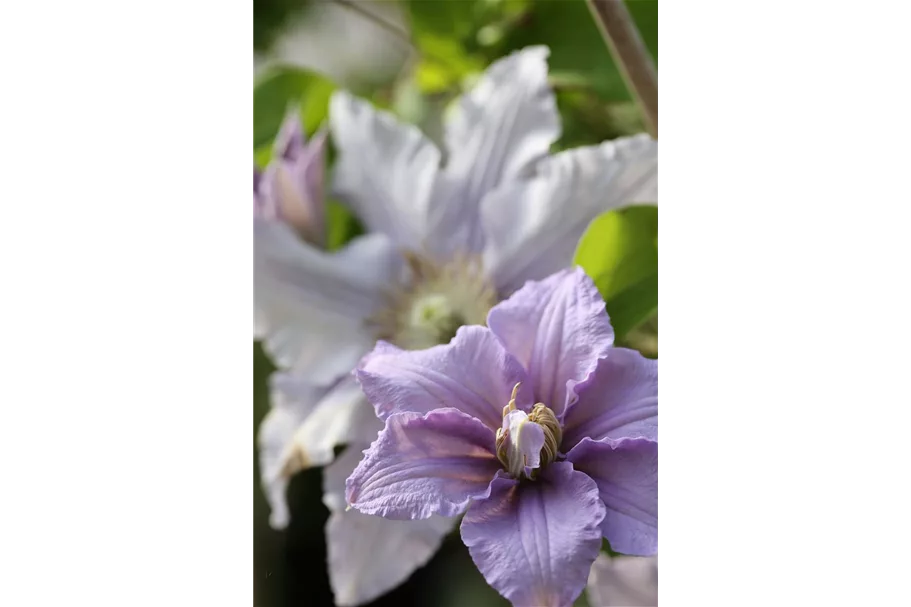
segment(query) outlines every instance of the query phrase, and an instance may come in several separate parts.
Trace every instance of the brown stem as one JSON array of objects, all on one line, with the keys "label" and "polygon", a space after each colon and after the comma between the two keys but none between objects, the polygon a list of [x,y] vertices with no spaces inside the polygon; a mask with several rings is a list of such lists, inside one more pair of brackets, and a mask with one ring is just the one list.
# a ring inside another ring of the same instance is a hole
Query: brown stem
[{"label": "brown stem", "polygon": [[650,134],[657,139],[658,127],[658,91],[657,74],[651,57],[641,38],[633,20],[622,0],[586,0],[591,12],[626,83],[641,109]]}]

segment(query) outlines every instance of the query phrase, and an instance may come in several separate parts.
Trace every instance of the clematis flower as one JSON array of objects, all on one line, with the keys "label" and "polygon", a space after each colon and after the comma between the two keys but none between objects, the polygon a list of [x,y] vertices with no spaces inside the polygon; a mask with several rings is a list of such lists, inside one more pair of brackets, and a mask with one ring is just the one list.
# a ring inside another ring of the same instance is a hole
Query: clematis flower
[{"label": "clematis flower", "polygon": [[[346,93],[336,92],[330,102],[330,129],[337,151],[333,191],[357,213],[368,233],[337,252],[326,252],[299,238],[286,223],[256,218],[254,243],[256,329],[266,351],[278,366],[319,387],[335,386],[344,392],[356,364],[380,339],[410,350],[447,343],[461,325],[483,324],[490,309],[529,280],[539,280],[570,265],[577,241],[592,218],[604,211],[634,203],[657,202],[657,143],[645,134],[550,155],[550,147],[560,136],[560,119],[547,80],[546,47],[530,47],[493,63],[471,91],[459,99],[446,123],[446,156],[416,129]],[[295,448],[314,466],[324,459],[326,441],[341,445],[360,433],[358,407],[368,406],[356,392],[350,392],[353,401],[342,405],[336,398],[333,429],[319,432],[320,444],[298,443]],[[323,407],[300,403],[301,408],[315,413]]]},{"label": "clematis flower", "polygon": [[588,603],[595,607],[658,607],[658,570],[657,557],[632,557],[622,556],[612,557],[602,552],[595,561],[590,573],[587,589]]},{"label": "clematis flower", "polygon": [[320,132],[307,144],[297,109],[292,109],[288,113],[276,137],[272,160],[262,174],[254,165],[254,216],[269,220],[280,220],[293,229],[308,242],[317,247],[324,246],[325,232],[323,190],[326,132]]},{"label": "clematis flower", "polygon": [[464,513],[460,535],[486,581],[516,606],[541,607],[570,605],[584,589],[604,536],[616,551],[637,556],[657,553],[657,363],[631,350],[613,347],[613,332],[600,295],[581,268],[561,271],[539,282],[529,282],[514,295],[491,309],[486,326],[461,327],[450,344],[409,352],[382,342],[365,360],[356,376],[385,426],[345,484],[347,502],[361,512],[396,519],[426,519],[435,515],[454,516]]}]

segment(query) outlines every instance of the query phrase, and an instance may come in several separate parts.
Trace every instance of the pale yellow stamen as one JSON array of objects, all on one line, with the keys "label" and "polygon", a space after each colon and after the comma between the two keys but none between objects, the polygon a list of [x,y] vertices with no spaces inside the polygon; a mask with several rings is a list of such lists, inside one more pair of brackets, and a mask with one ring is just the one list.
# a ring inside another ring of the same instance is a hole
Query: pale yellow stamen
[{"label": "pale yellow stamen", "polygon": [[[542,428],[544,436],[544,443],[540,452],[540,465],[531,472],[531,480],[535,478],[539,470],[548,464],[556,460],[560,444],[562,440],[562,429],[560,424],[552,410],[542,403],[536,403],[529,414],[511,428],[501,427],[496,431],[496,446],[498,459],[514,477],[519,478],[525,476],[525,468],[528,464],[527,455],[523,454],[521,463],[516,461],[515,446],[510,444],[521,442],[519,436],[528,423],[534,423]],[[509,403],[503,408],[502,413],[504,420],[512,412],[517,410],[516,403],[516,396],[521,383],[517,383],[513,388]]]},{"label": "pale yellow stamen", "polygon": [[502,415],[505,418],[507,414],[511,411],[516,410],[516,395],[518,390],[521,385],[521,382],[516,383],[512,391],[510,399],[507,405],[503,408]]}]

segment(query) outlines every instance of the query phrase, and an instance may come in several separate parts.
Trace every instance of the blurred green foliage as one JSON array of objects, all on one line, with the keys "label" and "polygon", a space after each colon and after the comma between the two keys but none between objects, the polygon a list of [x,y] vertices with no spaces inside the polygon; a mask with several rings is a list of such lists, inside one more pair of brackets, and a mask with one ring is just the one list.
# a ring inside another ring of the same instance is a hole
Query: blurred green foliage
[{"label": "blurred green foliage", "polygon": [[617,337],[622,338],[631,330],[650,318],[658,309],[658,216],[657,207],[642,206],[607,212],[593,220],[580,240],[573,261],[582,267],[593,280],[607,303],[607,310]]},{"label": "blurred green foliage", "polygon": [[[530,45],[543,44],[550,48],[550,76],[563,122],[564,135],[555,148],[561,149],[594,143],[643,130],[642,119],[583,0],[401,0],[411,27],[409,38],[401,42],[413,48],[411,59],[385,82],[374,82],[360,93],[371,98],[378,106],[394,110],[404,119],[419,124],[432,138],[447,104],[468,89],[487,65],[504,55]],[[325,77],[292,68],[279,68],[256,85],[254,107],[254,143],[257,148],[275,134],[287,101],[314,96],[317,105],[330,94],[333,86]],[[657,1],[638,0],[627,3],[649,49],[657,61]],[[268,23],[297,14],[287,7],[296,4],[290,0],[256,0],[255,10],[271,10]],[[367,18],[353,11],[352,17]],[[269,31],[281,31],[279,25]]]}]

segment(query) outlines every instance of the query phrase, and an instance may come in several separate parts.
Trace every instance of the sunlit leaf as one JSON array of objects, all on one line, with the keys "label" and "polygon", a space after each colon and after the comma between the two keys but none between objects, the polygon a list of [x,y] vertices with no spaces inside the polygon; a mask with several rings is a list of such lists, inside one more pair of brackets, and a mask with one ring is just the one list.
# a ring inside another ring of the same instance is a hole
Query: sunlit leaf
[{"label": "sunlit leaf", "polygon": [[612,324],[618,337],[623,337],[626,333],[652,316],[658,308],[658,257],[657,238],[658,220],[657,207],[642,206],[604,213],[593,221],[581,238],[573,262],[584,268],[595,283],[606,302]]}]

